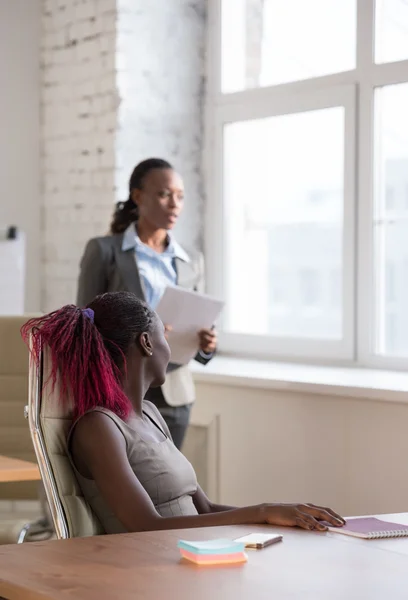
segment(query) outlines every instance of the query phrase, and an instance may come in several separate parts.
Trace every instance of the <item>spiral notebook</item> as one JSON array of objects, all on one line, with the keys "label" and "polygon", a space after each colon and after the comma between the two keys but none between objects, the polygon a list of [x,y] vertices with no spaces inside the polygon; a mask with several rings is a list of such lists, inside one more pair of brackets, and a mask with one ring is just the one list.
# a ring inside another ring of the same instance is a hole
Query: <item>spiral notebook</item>
[{"label": "spiral notebook", "polygon": [[333,532],[360,538],[367,539],[383,539],[408,537],[408,525],[398,524],[381,520],[376,518],[371,517],[369,518],[357,518],[347,520],[346,525],[340,528],[335,528],[329,527],[329,530]]}]

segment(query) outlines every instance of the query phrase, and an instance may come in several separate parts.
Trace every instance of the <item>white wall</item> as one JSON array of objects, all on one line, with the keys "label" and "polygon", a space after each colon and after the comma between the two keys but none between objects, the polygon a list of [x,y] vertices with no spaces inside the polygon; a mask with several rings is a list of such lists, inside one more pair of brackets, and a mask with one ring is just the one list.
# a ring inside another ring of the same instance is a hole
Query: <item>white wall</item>
[{"label": "white wall", "polygon": [[0,78],[2,82],[0,96],[0,228],[15,224],[26,232],[27,243],[26,311],[39,311],[41,278],[40,269],[40,129],[40,0],[0,0]]},{"label": "white wall", "polygon": [[406,433],[408,418],[408,403],[324,395],[315,395],[216,383],[204,383],[202,374],[197,384],[197,401],[192,414],[193,431],[208,428],[208,451],[189,456],[196,465],[199,473],[207,472],[206,488],[215,499],[224,503],[241,506],[267,502],[310,502],[331,507],[346,515],[405,512],[408,505],[408,437]]},{"label": "white wall", "polygon": [[118,13],[117,32],[117,81],[120,104],[118,115],[116,183],[118,198],[122,200],[128,198],[128,181],[134,166],[141,160],[154,156],[168,160],[179,170],[185,185],[185,205],[176,232],[179,241],[190,247],[200,247],[203,227],[203,214],[202,145],[205,57],[206,0],[117,0]]}]

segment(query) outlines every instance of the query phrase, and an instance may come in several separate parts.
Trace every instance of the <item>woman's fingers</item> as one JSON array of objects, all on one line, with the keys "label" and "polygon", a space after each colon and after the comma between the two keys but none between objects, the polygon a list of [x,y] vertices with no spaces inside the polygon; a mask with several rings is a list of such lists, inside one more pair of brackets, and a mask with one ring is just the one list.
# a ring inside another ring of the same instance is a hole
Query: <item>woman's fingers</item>
[{"label": "woman's fingers", "polygon": [[203,329],[199,331],[200,338],[201,337],[209,339],[215,339],[217,338],[217,334],[215,330]]},{"label": "woman's fingers", "polygon": [[299,527],[310,530],[323,531],[327,531],[327,526],[326,526],[315,519],[310,515],[306,513],[299,511],[299,512],[296,518],[296,525]]},{"label": "woman's fingers", "polygon": [[215,351],[217,343],[217,335],[215,330],[202,329],[204,330],[199,331],[200,349],[205,352],[209,353]]},{"label": "woman's fingers", "polygon": [[[340,515],[331,509],[326,507],[324,507],[323,509],[329,513],[336,519],[337,519],[344,525],[346,524],[346,520]],[[310,506],[314,508],[321,509],[323,508],[313,504],[307,504]]]},{"label": "woman's fingers", "polygon": [[305,520],[300,517],[302,516],[298,516],[296,519],[296,521],[295,525],[300,528],[308,530],[312,530],[313,528],[308,521]]},{"label": "woman's fingers", "polygon": [[344,519],[339,515],[330,509],[319,507],[312,504],[305,504],[300,507],[300,510],[305,513],[310,515],[317,520],[326,522],[335,527],[342,527],[345,523]]},{"label": "woman's fingers", "polygon": [[340,517],[334,517],[329,510],[307,504],[276,504],[265,506],[266,512],[265,522],[272,525],[293,527],[298,526],[306,529],[320,531],[327,531],[328,526],[342,526],[343,523]]},{"label": "woman's fingers", "polygon": [[[204,329],[199,332],[199,346],[201,350],[207,353],[211,353],[215,351],[217,344],[217,334],[215,330]],[[171,325],[167,324],[164,324],[164,330],[166,339],[168,339],[168,334],[172,332],[173,329]]]}]

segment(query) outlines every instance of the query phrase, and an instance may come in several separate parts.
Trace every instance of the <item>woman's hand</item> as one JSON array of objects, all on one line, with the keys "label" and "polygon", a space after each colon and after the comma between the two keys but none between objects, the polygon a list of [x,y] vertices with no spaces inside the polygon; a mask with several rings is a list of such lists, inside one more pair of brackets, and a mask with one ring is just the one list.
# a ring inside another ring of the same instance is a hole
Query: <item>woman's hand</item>
[{"label": "woman's hand", "polygon": [[[213,353],[216,349],[217,345],[217,332],[213,329],[204,329],[199,332],[199,350],[203,351],[205,354],[209,354]],[[165,334],[165,338],[168,339],[170,334],[173,329],[171,325],[165,324],[164,326]]]},{"label": "woman's hand", "polygon": [[327,531],[329,525],[335,527],[341,527],[346,524],[344,519],[329,508],[324,508],[310,504],[282,504],[270,505],[266,504],[262,508],[264,522],[272,525],[285,526],[295,526],[310,530]]},{"label": "woman's hand", "polygon": [[199,332],[199,349],[206,354],[211,354],[216,351],[217,343],[217,333],[215,329],[204,329]]}]

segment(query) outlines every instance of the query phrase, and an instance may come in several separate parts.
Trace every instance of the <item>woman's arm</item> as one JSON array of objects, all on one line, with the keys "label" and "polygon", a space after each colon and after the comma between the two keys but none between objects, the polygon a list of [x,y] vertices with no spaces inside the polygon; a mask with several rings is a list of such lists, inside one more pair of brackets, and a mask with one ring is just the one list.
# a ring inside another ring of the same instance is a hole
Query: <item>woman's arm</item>
[{"label": "woman's arm", "polygon": [[89,303],[98,295],[107,292],[106,267],[103,249],[99,239],[95,238],[88,242],[81,260],[77,294],[77,306],[84,307]]},{"label": "woman's arm", "polygon": [[104,500],[118,519],[128,531],[144,531],[187,528],[246,523],[258,523],[262,521],[260,507],[250,507],[233,511],[227,520],[222,513],[163,518],[157,512],[150,498],[131,468],[126,453],[126,442],[121,432],[111,419],[102,413],[92,412],[84,416],[78,423],[74,431],[71,444],[72,452],[76,466],[82,472],[81,465],[86,465],[87,476],[94,480]]},{"label": "woman's arm", "polygon": [[[198,331],[199,345],[199,350],[195,358],[196,361],[204,365],[205,365],[214,357],[217,346],[217,334],[214,327],[211,329]],[[196,263],[197,264],[198,280],[197,291],[202,294],[206,293],[205,270],[204,254],[199,253]]]},{"label": "woman's arm", "polygon": [[197,491],[193,497],[193,501],[196,508],[199,514],[215,513],[229,511],[238,509],[237,507],[217,504],[212,502],[211,501],[199,485],[198,486]]},{"label": "woman's arm", "polygon": [[73,456],[78,468],[78,457],[81,464],[85,464],[90,476],[95,482],[101,495],[114,514],[128,531],[146,531],[189,528],[226,525],[267,523],[286,526],[296,525],[309,529],[327,529],[315,519],[325,520],[334,525],[343,524],[332,512],[309,505],[261,505],[196,515],[164,518],[158,514],[150,498],[131,468],[127,457],[125,440],[121,432],[110,418],[102,413],[94,412],[86,415],[79,421],[73,434],[72,447]]}]

